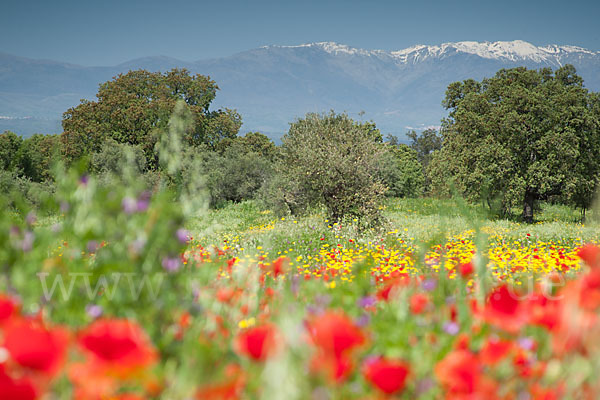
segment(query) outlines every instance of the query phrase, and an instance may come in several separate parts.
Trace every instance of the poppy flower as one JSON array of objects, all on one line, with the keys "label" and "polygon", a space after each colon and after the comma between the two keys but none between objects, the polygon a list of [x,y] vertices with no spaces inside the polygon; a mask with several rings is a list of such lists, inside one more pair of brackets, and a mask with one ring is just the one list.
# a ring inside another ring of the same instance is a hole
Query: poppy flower
[{"label": "poppy flower", "polygon": [[510,341],[503,340],[499,338],[489,337],[486,341],[483,347],[480,352],[479,356],[481,361],[485,364],[489,366],[493,366],[503,360],[509,353],[513,348],[513,343]]},{"label": "poppy flower", "polygon": [[352,369],[352,351],[366,342],[366,339],[362,331],[344,313],[330,311],[319,316],[308,323],[308,329],[312,342],[317,348],[319,352],[313,364],[319,368],[324,366],[335,381],[339,382],[344,380]]},{"label": "poppy flower", "polygon": [[8,351],[15,362],[24,367],[41,372],[49,376],[54,376],[58,371],[64,359],[68,342],[68,332],[62,328],[48,328],[40,320],[26,319],[18,318],[10,321],[4,327],[4,346]]},{"label": "poppy flower", "polygon": [[0,326],[7,321],[12,317],[16,315],[18,310],[18,305],[14,300],[9,297],[0,294]]},{"label": "poppy flower", "polygon": [[511,292],[505,283],[491,292],[487,300],[484,308],[482,312],[484,320],[493,325],[508,332],[514,333],[520,330],[523,325],[527,323],[528,316],[526,308],[517,297],[515,293]]},{"label": "poppy flower", "polygon": [[92,355],[94,360],[104,367],[124,371],[145,367],[153,363],[156,358],[156,353],[144,331],[137,323],[128,320],[110,319],[98,319],[79,334],[79,344],[88,354]]},{"label": "poppy flower", "polygon": [[34,400],[38,398],[37,392],[32,382],[26,378],[22,378],[14,379],[8,375],[0,363],[0,399],[21,400]]},{"label": "poppy flower", "polygon": [[578,250],[577,254],[586,264],[592,268],[600,268],[600,247],[593,244],[586,244]]},{"label": "poppy flower", "polygon": [[463,278],[467,278],[471,276],[474,272],[474,266],[472,262],[467,262],[469,263],[464,263],[459,266],[459,270],[460,274]]},{"label": "poppy flower", "polygon": [[285,257],[280,257],[274,261],[273,262],[271,266],[271,270],[274,278],[276,278],[280,275],[282,275],[285,271],[286,266],[289,261],[289,259]]},{"label": "poppy flower", "polygon": [[442,385],[447,389],[449,393],[456,394],[469,394],[474,392],[479,380],[481,369],[479,362],[476,356],[469,351],[465,350],[455,350],[445,355],[447,356],[435,366],[435,375]]},{"label": "poppy flower", "polygon": [[420,293],[416,293],[411,296],[410,301],[410,309],[413,314],[421,314],[425,309],[429,303],[429,299],[427,295]]},{"label": "poppy flower", "polygon": [[236,345],[238,352],[256,361],[265,361],[275,350],[277,332],[275,326],[266,323],[265,325],[253,327],[244,331],[239,333],[236,339]]},{"label": "poppy flower", "polygon": [[400,392],[404,389],[407,377],[410,370],[408,364],[403,361],[383,358],[384,357],[378,357],[380,358],[369,359],[365,362],[362,373],[366,380],[379,390],[388,395]]},{"label": "poppy flower", "polygon": [[436,376],[446,391],[446,399],[496,399],[497,383],[482,374],[482,368],[477,356],[467,350],[459,350],[450,351],[435,367],[434,371]]}]

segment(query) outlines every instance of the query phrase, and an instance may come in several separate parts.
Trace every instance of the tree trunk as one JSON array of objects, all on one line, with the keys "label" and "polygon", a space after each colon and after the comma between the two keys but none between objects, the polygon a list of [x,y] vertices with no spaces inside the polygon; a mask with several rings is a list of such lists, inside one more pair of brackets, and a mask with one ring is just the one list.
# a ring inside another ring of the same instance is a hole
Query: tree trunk
[{"label": "tree trunk", "polygon": [[534,193],[528,190],[527,190],[525,194],[523,212],[522,217],[525,222],[529,224],[533,223],[533,210],[535,197]]}]

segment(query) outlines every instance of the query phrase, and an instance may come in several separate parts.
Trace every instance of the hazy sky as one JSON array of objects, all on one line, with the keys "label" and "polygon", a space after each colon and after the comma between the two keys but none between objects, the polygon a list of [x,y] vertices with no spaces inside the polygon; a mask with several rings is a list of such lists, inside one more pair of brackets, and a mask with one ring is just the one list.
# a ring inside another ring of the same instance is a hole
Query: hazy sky
[{"label": "hazy sky", "polygon": [[572,44],[600,51],[600,0],[511,0],[507,1],[415,0],[318,0],[291,1],[281,0],[217,0],[213,1],[103,0],[0,0],[0,52],[35,58],[51,59],[86,65],[114,65],[137,57],[163,55],[187,61],[231,55],[237,52],[270,44],[289,45],[321,41],[332,41],[368,49],[398,50],[417,44],[436,44],[464,40],[489,41],[522,39],[536,45],[555,44]]}]

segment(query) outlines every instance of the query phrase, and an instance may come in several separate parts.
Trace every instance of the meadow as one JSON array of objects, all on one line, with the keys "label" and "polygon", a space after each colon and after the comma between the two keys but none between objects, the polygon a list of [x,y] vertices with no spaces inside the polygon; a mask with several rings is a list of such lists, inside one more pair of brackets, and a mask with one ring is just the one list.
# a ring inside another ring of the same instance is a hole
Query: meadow
[{"label": "meadow", "polygon": [[599,241],[600,225],[580,223],[580,212],[566,206],[542,203],[535,225],[492,218],[484,206],[470,205],[458,199],[387,199],[381,207],[386,223],[378,228],[364,228],[353,218],[341,223],[330,223],[324,209],[310,209],[305,215],[278,217],[255,201],[228,204],[218,209],[200,209],[184,218],[186,205],[165,194],[132,193],[130,187],[106,189],[95,185],[94,178],[72,178],[56,196],[60,212],[38,216],[33,212],[3,213],[3,229],[8,232],[2,255],[16,267],[3,275],[0,320],[4,348],[0,385],[1,398],[22,399],[48,398],[107,399],[280,399],[413,398],[436,399],[523,399],[594,398],[599,393],[596,378],[600,360],[597,347],[600,250],[590,243]]}]

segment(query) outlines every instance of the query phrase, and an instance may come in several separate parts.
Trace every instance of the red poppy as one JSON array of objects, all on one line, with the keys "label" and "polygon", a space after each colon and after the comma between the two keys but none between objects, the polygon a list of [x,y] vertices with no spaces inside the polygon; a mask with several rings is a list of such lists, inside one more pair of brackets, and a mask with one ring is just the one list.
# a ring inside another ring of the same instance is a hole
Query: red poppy
[{"label": "red poppy", "polygon": [[331,311],[317,317],[308,323],[308,329],[313,344],[318,348],[319,352],[315,361],[314,365],[327,368],[331,376],[334,380],[339,382],[345,379],[352,369],[352,363],[351,356],[354,349],[364,344],[366,340],[364,334],[344,313]]},{"label": "red poppy", "polygon": [[600,248],[593,244],[586,244],[580,248],[577,254],[586,264],[592,268],[600,268]]},{"label": "red poppy", "polygon": [[492,366],[503,360],[509,353],[513,347],[513,342],[504,340],[497,338],[489,337],[486,341],[479,355],[482,362],[487,365]]},{"label": "red poppy", "polygon": [[0,363],[0,399],[21,400],[34,400],[39,397],[33,384],[29,379],[25,378],[14,379],[5,372],[3,367]]},{"label": "red poppy", "polygon": [[17,304],[14,300],[9,297],[0,294],[0,326],[11,318],[17,314],[18,308]]},{"label": "red poppy", "polygon": [[256,361],[264,361],[275,352],[277,332],[275,326],[266,323],[265,325],[253,327],[244,331],[239,333],[236,339],[236,345],[238,352]]},{"label": "red poppy", "polygon": [[156,357],[155,351],[142,328],[137,323],[128,320],[108,319],[99,319],[86,328],[79,336],[79,343],[84,350],[93,356],[95,361],[99,362],[102,366],[119,370],[124,372],[150,365],[155,361]]},{"label": "red poppy", "polygon": [[411,296],[410,301],[410,309],[413,314],[419,314],[423,312],[429,303],[429,299],[427,295],[420,293],[416,293]]},{"label": "red poppy", "polygon": [[496,399],[497,384],[490,379],[482,375],[482,369],[478,359],[474,354],[467,350],[455,350],[445,355],[447,356],[436,365],[434,371],[437,378],[445,389],[447,399]]},{"label": "red poppy", "polygon": [[286,266],[289,261],[289,259],[285,257],[279,257],[274,261],[272,262],[271,269],[274,278],[276,278],[280,275],[284,274]]},{"label": "red poppy", "polygon": [[527,322],[528,317],[526,308],[518,298],[516,293],[510,291],[506,283],[491,292],[488,298],[483,311],[483,318],[489,323],[497,327],[506,331],[514,333],[520,330],[523,325]]},{"label": "red poppy", "polygon": [[472,262],[468,262],[468,263],[461,264],[459,267],[459,271],[460,273],[463,278],[467,278],[471,276],[474,272],[474,266]]},{"label": "red poppy", "polygon": [[409,366],[406,362],[399,360],[386,359],[382,357],[370,359],[365,362],[363,369],[363,374],[366,380],[379,390],[388,395],[400,392],[404,389],[407,377],[410,371]]},{"label": "red poppy", "polygon": [[4,346],[8,351],[15,362],[24,367],[39,371],[50,376],[55,375],[59,370],[64,359],[68,342],[68,332],[62,328],[55,328],[49,329],[39,320],[17,318],[10,321],[4,326]]},{"label": "red poppy", "polygon": [[473,393],[478,382],[481,368],[477,357],[469,351],[463,350],[455,350],[445,355],[447,356],[435,366],[435,375],[443,386],[451,393],[460,393],[464,394]]},{"label": "red poppy", "polygon": [[546,329],[551,330],[558,325],[560,316],[560,302],[556,300],[548,298],[548,296],[538,293],[531,295],[528,299],[527,305],[529,317],[529,323],[545,327]]}]

